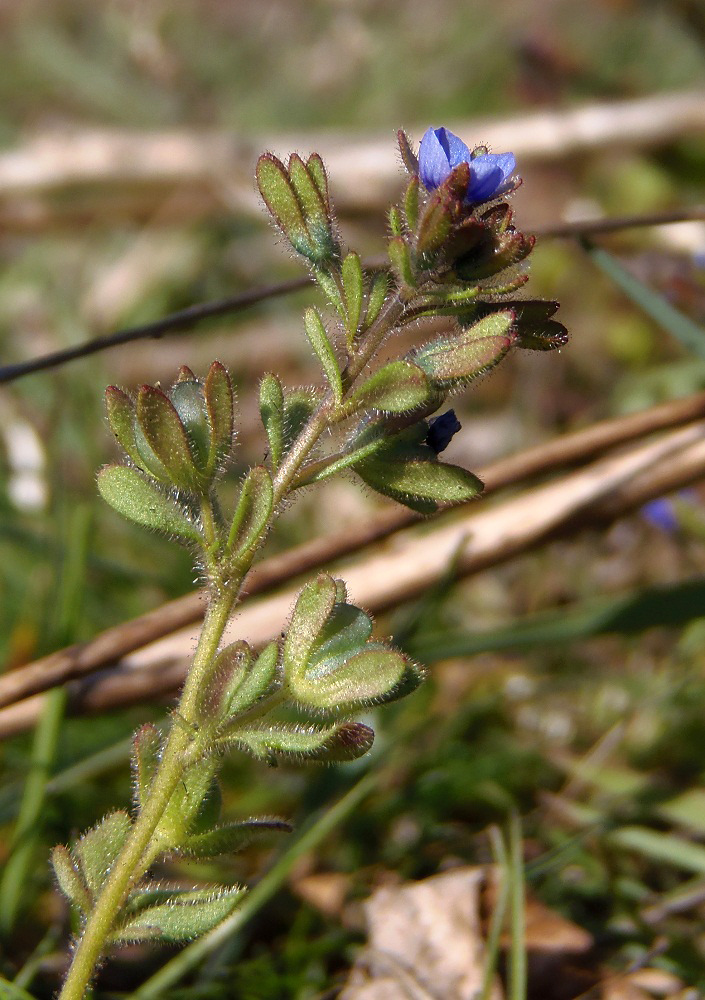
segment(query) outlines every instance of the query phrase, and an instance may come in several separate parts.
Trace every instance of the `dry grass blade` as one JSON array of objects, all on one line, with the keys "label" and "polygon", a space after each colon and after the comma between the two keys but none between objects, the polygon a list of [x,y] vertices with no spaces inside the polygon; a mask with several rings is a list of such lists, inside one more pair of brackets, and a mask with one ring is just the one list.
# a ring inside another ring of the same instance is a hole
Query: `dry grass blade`
[{"label": "dry grass blade", "polygon": [[[353,598],[372,612],[382,611],[421,594],[444,574],[452,561],[459,575],[466,575],[505,561],[560,534],[573,533],[583,527],[618,517],[668,490],[691,482],[705,473],[705,423],[700,421],[598,461],[555,482],[534,488],[492,507],[469,506],[437,522],[432,531],[399,533],[393,550],[358,556],[357,560],[336,570],[344,579]],[[174,691],[182,678],[194,640],[190,626],[140,649],[100,675],[80,681],[72,690],[73,711],[98,711]],[[256,600],[250,593],[231,628],[254,645],[261,645],[280,629],[294,602],[297,586],[293,586]],[[0,711],[0,735],[8,736],[33,724],[42,699],[37,696],[20,701]],[[17,675],[27,672],[36,686],[25,685],[25,690],[41,691],[51,686],[39,663],[3,678],[4,682],[23,680]],[[226,633],[225,642],[235,638]]]},{"label": "dry grass blade", "polygon": [[[0,220],[5,230],[31,230],[85,218],[86,203],[94,204],[96,193],[109,188],[113,206],[119,201],[122,217],[151,218],[156,204],[171,200],[171,210],[182,222],[222,211],[224,201],[241,212],[260,215],[260,208],[251,183],[254,161],[261,148],[283,155],[293,148],[318,150],[336,181],[335,201],[339,212],[367,210],[384,205],[400,186],[398,163],[387,134],[352,136],[333,131],[291,135],[259,135],[236,139],[226,132],[176,130],[157,132],[99,129],[64,129],[39,133],[19,148],[0,154]],[[449,122],[450,126],[460,135],[478,135],[493,149],[512,149],[521,163],[553,161],[579,153],[618,146],[636,149],[705,131],[705,104],[699,91],[585,105],[575,109],[538,112],[511,119]]]}]

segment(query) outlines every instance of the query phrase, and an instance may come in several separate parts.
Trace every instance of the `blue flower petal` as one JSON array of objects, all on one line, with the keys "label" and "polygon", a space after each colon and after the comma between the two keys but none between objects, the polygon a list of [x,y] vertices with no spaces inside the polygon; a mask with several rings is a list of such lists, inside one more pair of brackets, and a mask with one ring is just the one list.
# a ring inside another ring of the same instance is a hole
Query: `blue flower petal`
[{"label": "blue flower petal", "polygon": [[443,183],[453,168],[470,159],[470,152],[467,146],[456,136],[444,127],[428,129],[422,138],[419,151],[419,173],[422,184],[429,190],[433,190]]},{"label": "blue flower petal", "polygon": [[466,201],[479,202],[491,199],[501,193],[504,188],[505,183],[516,168],[516,161],[513,153],[503,153],[501,154],[483,154],[470,160],[471,172],[471,178],[466,196]]},{"label": "blue flower petal", "polygon": [[421,182],[429,191],[438,187],[446,178],[450,172],[450,163],[447,151],[442,144],[437,133],[444,130],[429,128],[424,135],[421,141],[419,151],[419,174]]},{"label": "blue flower petal", "polygon": [[451,169],[461,164],[470,160],[471,154],[469,149],[461,139],[444,127],[435,130],[438,139],[447,154]]}]

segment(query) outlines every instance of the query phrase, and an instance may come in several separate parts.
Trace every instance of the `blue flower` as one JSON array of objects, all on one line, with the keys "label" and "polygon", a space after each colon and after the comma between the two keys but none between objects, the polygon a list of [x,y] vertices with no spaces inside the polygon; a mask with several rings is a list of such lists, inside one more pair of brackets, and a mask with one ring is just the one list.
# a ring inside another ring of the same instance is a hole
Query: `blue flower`
[{"label": "blue flower", "polygon": [[428,129],[421,140],[419,152],[419,173],[422,184],[429,190],[435,189],[445,181],[452,169],[466,161],[471,167],[471,177],[465,197],[467,203],[480,203],[500,196],[512,186],[511,177],[516,168],[516,160],[512,153],[491,154],[487,153],[474,156],[462,140],[444,127]]}]

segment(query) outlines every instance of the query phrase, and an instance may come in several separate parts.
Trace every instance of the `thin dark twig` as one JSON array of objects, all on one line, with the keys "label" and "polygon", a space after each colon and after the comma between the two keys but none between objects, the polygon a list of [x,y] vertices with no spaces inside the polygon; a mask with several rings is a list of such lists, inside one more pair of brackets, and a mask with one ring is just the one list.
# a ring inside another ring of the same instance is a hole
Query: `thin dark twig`
[{"label": "thin dark twig", "polygon": [[309,286],[310,280],[307,276],[275,284],[261,287],[213,302],[194,305],[168,315],[155,322],[129,328],[68,348],[48,353],[37,358],[0,367],[0,383],[7,383],[23,376],[60,365],[69,361],[85,357],[116,346],[142,339],[158,338],[167,333],[185,331],[205,319],[240,311],[267,299],[288,294]]},{"label": "thin dark twig", "polygon": [[568,221],[544,226],[534,227],[532,231],[536,236],[544,238],[567,238],[614,232],[629,228],[646,227],[653,227],[688,221],[705,220],[705,206],[700,205],[664,212],[641,215],[619,216],[585,220]]},{"label": "thin dark twig", "polygon": [[[240,311],[267,299],[288,294],[308,286],[310,278],[304,277],[255,289],[213,302],[198,304],[168,315],[155,322],[121,330],[73,347],[52,352],[33,359],[0,367],[0,384],[11,382],[23,376],[51,368],[127,343],[143,339],[157,338],[167,333],[186,331],[205,319]],[[568,222],[533,228],[534,235],[545,238],[566,238],[613,232],[629,228],[657,226],[685,221],[705,219],[705,206],[695,206],[690,208],[646,215],[637,215]],[[382,270],[386,265],[384,259],[375,259],[365,263],[366,270]]]}]

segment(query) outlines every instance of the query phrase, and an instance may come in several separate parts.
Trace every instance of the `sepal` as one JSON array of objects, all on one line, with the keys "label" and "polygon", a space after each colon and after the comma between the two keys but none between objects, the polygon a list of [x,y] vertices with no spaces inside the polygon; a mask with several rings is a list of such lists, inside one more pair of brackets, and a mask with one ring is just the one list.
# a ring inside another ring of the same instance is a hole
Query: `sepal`
[{"label": "sepal", "polygon": [[412,262],[409,248],[403,236],[397,235],[389,240],[388,249],[388,256],[394,273],[399,284],[411,287],[415,287],[416,283],[416,279]]},{"label": "sepal", "polygon": [[148,723],[140,727],[134,734],[131,759],[133,778],[133,797],[136,810],[139,811],[143,806],[148,795],[161,758],[163,746],[162,736],[156,726]]},{"label": "sepal", "polygon": [[389,286],[389,282],[386,273],[380,272],[375,277],[372,283],[368,297],[365,318],[365,324],[367,328],[373,323],[379,314],[385,302]]},{"label": "sepal", "polygon": [[419,422],[384,441],[374,454],[355,464],[353,469],[367,485],[376,491],[420,513],[427,514],[435,512],[440,505],[450,505],[468,501],[479,494],[483,488],[482,482],[470,472],[459,467],[438,461],[437,453],[425,442],[430,428],[426,421]]},{"label": "sepal", "polygon": [[345,299],[346,314],[345,318],[348,347],[351,347],[357,334],[361,319],[364,294],[364,280],[361,262],[358,253],[349,253],[343,261],[341,272],[342,281]]},{"label": "sepal", "polygon": [[[147,444],[158,460],[159,466],[153,467],[148,461],[148,469],[156,474],[161,466],[165,471],[164,481],[186,491],[200,492],[206,484],[190,447],[186,429],[172,401],[162,390],[150,385],[143,385],[138,392],[136,410],[137,422]],[[187,383],[177,383],[176,390]],[[145,453],[145,459],[149,459],[149,453]],[[191,400],[186,405],[190,409]],[[138,433],[138,445],[141,444]]]},{"label": "sepal", "polygon": [[239,715],[279,688],[279,645],[274,639],[255,657],[247,642],[240,640],[224,648],[218,655],[215,662],[212,677],[204,692],[200,710],[205,723],[217,721],[219,730],[225,730]]},{"label": "sepal", "polygon": [[129,815],[123,811],[117,811],[108,815],[99,823],[84,834],[77,842],[72,852],[72,856],[76,867],[81,873],[91,897],[96,899],[109,875],[116,860],[126,841],[132,825]]},{"label": "sepal", "polygon": [[397,133],[398,144],[402,161],[407,172],[413,175],[418,175],[419,171],[419,163],[417,155],[414,152],[409,139],[404,130],[400,129]]},{"label": "sepal", "polygon": [[311,307],[304,313],[304,325],[307,338],[317,356],[338,406],[342,400],[343,390],[340,370],[335,352],[322,321],[317,311]]},{"label": "sepal", "polygon": [[142,466],[142,458],[137,443],[135,432],[135,404],[131,397],[118,387],[111,385],[105,391],[105,400],[109,425],[116,439],[129,458],[138,465]]},{"label": "sepal", "polygon": [[82,873],[72,858],[68,849],[62,845],[57,845],[51,851],[51,861],[59,887],[72,904],[78,908],[83,915],[88,914],[93,902],[92,897]]}]

